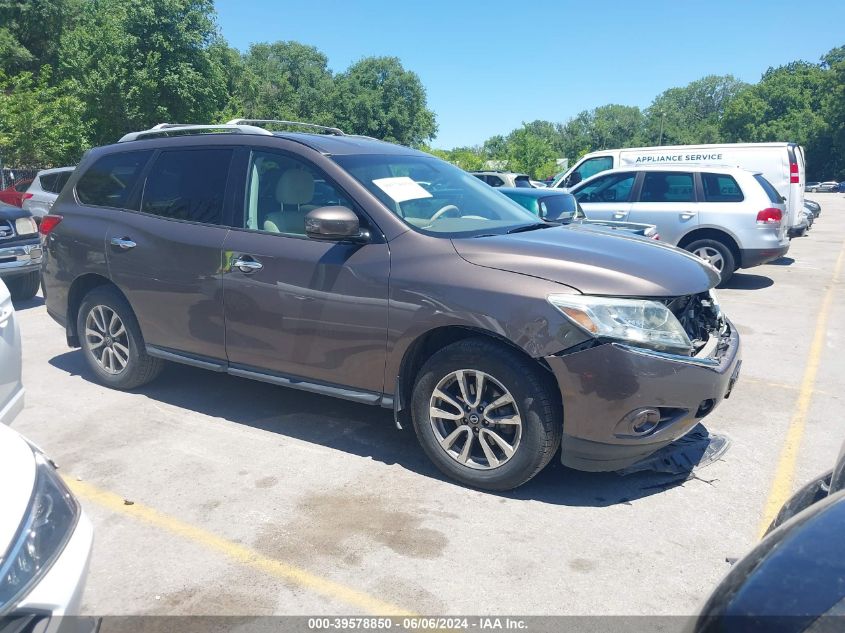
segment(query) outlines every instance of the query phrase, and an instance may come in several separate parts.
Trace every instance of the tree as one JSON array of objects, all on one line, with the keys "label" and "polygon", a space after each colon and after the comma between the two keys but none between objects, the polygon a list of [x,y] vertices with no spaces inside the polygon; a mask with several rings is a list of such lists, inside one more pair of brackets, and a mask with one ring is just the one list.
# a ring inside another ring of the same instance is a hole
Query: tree
[{"label": "tree", "polygon": [[37,74],[43,65],[49,65],[55,68],[59,58],[60,43],[64,34],[74,28],[82,11],[82,0],[0,0],[0,68],[9,76],[28,71]]},{"label": "tree", "polygon": [[19,167],[43,167],[76,164],[88,143],[86,126],[83,122],[84,104],[70,93],[65,85],[50,86],[51,69],[46,65],[37,76],[27,71],[9,79],[0,73],[0,154],[5,165]]},{"label": "tree", "polygon": [[508,170],[524,172],[533,177],[546,177],[553,174],[555,170],[557,154],[550,141],[539,134],[528,125],[523,123],[523,127],[513,131],[507,136],[508,158]]},{"label": "tree", "polygon": [[716,143],[722,141],[721,119],[728,104],[749,85],[730,75],[720,76],[710,75],[681,87],[668,89],[656,97],[645,113],[646,120],[643,141],[653,144],[685,144]]},{"label": "tree", "polygon": [[79,26],[63,39],[61,47],[61,76],[69,81],[74,92],[85,104],[85,116],[96,123],[92,140],[97,143],[113,142],[126,131],[146,128],[160,122],[208,122],[227,104],[226,76],[219,57],[212,54],[210,49],[218,39],[211,0],[95,0],[85,4]]},{"label": "tree", "polygon": [[375,137],[384,140],[410,146],[417,146],[433,138],[437,130],[434,113],[427,107],[425,90],[419,78],[415,73],[405,70],[397,57],[371,57],[360,60],[343,73],[336,76],[332,102],[332,112],[336,118],[336,125],[346,131]]},{"label": "tree", "polygon": [[330,111],[333,88],[333,77],[327,66],[327,57],[316,48],[295,42],[255,43],[250,48],[243,61],[243,75],[237,86],[244,116],[248,118],[258,118],[292,120],[329,125],[335,125]]}]

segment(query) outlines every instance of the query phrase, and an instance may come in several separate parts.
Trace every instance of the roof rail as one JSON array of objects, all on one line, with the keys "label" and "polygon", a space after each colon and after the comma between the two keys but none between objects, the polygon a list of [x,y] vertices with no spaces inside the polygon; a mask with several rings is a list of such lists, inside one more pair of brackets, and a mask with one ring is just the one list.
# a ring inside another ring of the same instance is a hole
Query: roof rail
[{"label": "roof rail", "polygon": [[302,127],[320,130],[332,135],[341,136],[346,135],[343,131],[336,127],[324,126],[310,123],[294,121],[263,119],[233,119],[227,122],[227,125],[254,125],[277,124]]},{"label": "roof rail", "polygon": [[195,134],[222,133],[236,133],[262,135],[271,135],[272,133],[263,128],[256,126],[230,123],[224,124],[194,124],[160,123],[147,130],[127,133],[117,141],[126,142],[135,140],[171,136],[177,136]]}]

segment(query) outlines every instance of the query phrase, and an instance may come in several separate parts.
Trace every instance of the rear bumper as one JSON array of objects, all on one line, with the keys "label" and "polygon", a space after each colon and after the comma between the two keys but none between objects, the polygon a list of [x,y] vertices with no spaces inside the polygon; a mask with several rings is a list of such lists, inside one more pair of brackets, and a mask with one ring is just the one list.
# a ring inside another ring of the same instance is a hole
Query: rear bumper
[{"label": "rear bumper", "polygon": [[788,229],[787,234],[789,238],[798,237],[804,235],[807,231],[809,227],[808,223],[805,221],[800,222],[800,223],[793,226]]},{"label": "rear bumper", "polygon": [[[728,347],[719,360],[687,358],[614,343],[610,343],[568,355],[546,357],[560,388],[564,405],[564,427],[561,458],[564,465],[585,471],[612,471],[632,465],[687,433],[729,395],[738,374],[741,363],[740,338],[731,323]],[[640,434],[633,428],[637,414],[644,409],[657,409],[661,419],[651,430]]]},{"label": "rear bumper", "polygon": [[741,268],[749,268],[761,265],[775,260],[783,256],[789,251],[790,245],[788,241],[786,243],[775,248],[757,249],[740,249],[741,261]]},{"label": "rear bumper", "polygon": [[43,251],[39,240],[35,239],[24,243],[20,243],[10,246],[0,246],[0,278],[7,278],[40,270],[41,265],[43,258]]}]

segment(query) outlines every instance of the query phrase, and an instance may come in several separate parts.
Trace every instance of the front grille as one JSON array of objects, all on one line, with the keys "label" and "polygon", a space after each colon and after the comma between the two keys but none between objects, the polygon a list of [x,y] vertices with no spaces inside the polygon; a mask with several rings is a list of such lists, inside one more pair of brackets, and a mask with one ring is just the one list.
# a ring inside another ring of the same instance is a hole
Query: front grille
[{"label": "front grille", "polygon": [[0,240],[4,240],[9,239],[15,237],[15,231],[13,226],[11,222],[7,220],[0,220]]},{"label": "front grille", "polygon": [[665,304],[676,317],[686,332],[696,350],[702,347],[708,340],[711,335],[717,335],[721,332],[722,320],[719,308],[713,301],[708,291],[700,294],[682,296],[666,300]]}]

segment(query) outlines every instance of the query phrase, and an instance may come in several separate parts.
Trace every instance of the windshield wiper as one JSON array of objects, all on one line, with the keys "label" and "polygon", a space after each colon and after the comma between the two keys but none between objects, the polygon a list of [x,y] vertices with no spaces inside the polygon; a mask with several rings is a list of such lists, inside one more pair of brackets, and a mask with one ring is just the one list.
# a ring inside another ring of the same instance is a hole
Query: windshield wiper
[{"label": "windshield wiper", "polygon": [[531,224],[510,229],[507,233],[510,234],[525,232],[545,228],[550,228],[555,225],[544,222],[539,223]]}]

